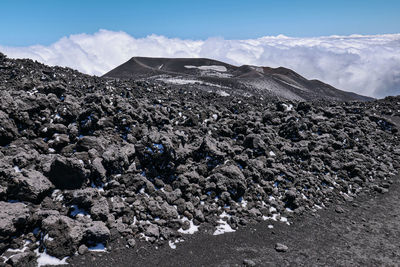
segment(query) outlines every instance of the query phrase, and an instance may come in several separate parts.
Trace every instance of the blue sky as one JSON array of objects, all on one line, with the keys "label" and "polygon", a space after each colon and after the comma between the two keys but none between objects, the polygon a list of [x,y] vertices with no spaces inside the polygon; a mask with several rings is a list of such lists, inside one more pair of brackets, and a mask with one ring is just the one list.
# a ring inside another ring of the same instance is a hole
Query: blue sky
[{"label": "blue sky", "polygon": [[155,34],[184,39],[206,39],[210,37],[221,37],[227,39],[242,39],[255,38],[263,36],[283,34],[289,36],[302,37],[336,35],[396,33],[400,32],[400,0],[337,0],[333,1],[317,0],[245,0],[207,0],[197,1],[184,0],[112,1],[70,0],[66,1],[56,0],[1,0],[0,5],[1,14],[0,19],[0,45],[9,46],[24,46],[38,44],[47,45],[57,41],[64,36],[80,33],[93,33],[101,29],[116,31],[123,31],[135,37],[144,37],[151,34]]}]

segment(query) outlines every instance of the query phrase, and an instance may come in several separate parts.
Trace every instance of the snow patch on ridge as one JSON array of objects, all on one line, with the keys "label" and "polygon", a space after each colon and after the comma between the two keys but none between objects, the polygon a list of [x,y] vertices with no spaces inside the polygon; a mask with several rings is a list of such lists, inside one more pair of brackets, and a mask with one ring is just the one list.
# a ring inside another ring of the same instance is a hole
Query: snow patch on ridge
[{"label": "snow patch on ridge", "polygon": [[221,72],[226,72],[227,70],[228,69],[224,66],[217,65],[201,66],[185,65],[184,67],[188,69],[192,69],[196,68],[202,70],[209,70]]},{"label": "snow patch on ridge", "polygon": [[224,91],[221,90],[217,92],[220,96],[225,97],[231,96],[230,95],[230,94]]},{"label": "snow patch on ridge", "polygon": [[190,79],[178,78],[158,78],[156,80],[171,84],[182,85],[193,85],[197,84],[215,87],[220,88],[226,88],[226,87],[216,84],[206,82],[199,80]]}]

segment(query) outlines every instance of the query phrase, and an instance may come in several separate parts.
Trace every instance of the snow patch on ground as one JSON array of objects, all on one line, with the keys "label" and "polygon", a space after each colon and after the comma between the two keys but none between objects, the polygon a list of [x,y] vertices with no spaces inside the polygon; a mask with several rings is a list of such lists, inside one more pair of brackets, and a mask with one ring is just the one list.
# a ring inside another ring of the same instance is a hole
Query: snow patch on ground
[{"label": "snow patch on ground", "polygon": [[227,97],[231,95],[230,94],[226,92],[221,90],[222,91],[219,91],[216,93],[223,97]]},{"label": "snow patch on ground", "polygon": [[176,249],[176,244],[181,242],[185,242],[184,241],[183,239],[176,239],[175,241],[169,240],[168,245],[169,245],[171,249]]},{"label": "snow patch on ground", "polygon": [[21,171],[21,169],[17,166],[15,166],[13,167],[16,173],[20,173]]},{"label": "snow patch on ground", "polygon": [[230,225],[226,222],[228,221],[223,220],[223,218],[228,218],[232,217],[225,212],[225,211],[220,215],[221,220],[220,218],[217,222],[220,224],[216,227],[215,233],[214,231],[213,235],[220,235],[225,233],[234,232],[237,230],[232,229]]},{"label": "snow patch on ground", "polygon": [[38,267],[48,265],[65,265],[69,264],[65,261],[69,258],[67,257],[66,257],[62,259],[61,260],[55,257],[51,256],[46,253],[46,250],[43,251],[45,252],[40,253],[38,248],[34,251],[38,257],[37,259]]},{"label": "snow patch on ground", "polygon": [[176,249],[176,245],[175,242],[174,242],[170,240],[168,243],[171,249]]},{"label": "snow patch on ground", "polygon": [[181,220],[184,221],[182,222],[189,221],[190,225],[189,229],[185,230],[182,229],[184,228],[181,228],[177,231],[184,234],[193,234],[198,231],[199,226],[194,225],[193,220],[189,220],[189,219],[185,217]]},{"label": "snow patch on ground", "polygon": [[285,112],[286,110],[287,112],[292,110],[293,106],[292,104],[287,105],[289,104],[283,104],[281,105],[285,108]]},{"label": "snow patch on ground", "polygon": [[3,258],[3,262],[7,262],[8,260],[14,256],[19,253],[25,252],[28,248],[29,244],[30,244],[33,242],[29,240],[25,240],[25,242],[22,248],[16,249],[8,248],[0,257],[1,258]]},{"label": "snow patch on ground", "polygon": [[280,220],[281,222],[285,222],[288,223],[288,219],[285,217],[281,216]]},{"label": "snow patch on ground", "polygon": [[[290,224],[287,217],[282,216],[277,210],[275,207],[271,207],[270,206],[269,211],[271,214],[271,216],[264,216],[262,217],[264,221],[267,220],[279,221],[288,224],[286,225],[290,225]],[[272,227],[268,226],[268,228],[273,228],[273,226],[271,225]]]}]

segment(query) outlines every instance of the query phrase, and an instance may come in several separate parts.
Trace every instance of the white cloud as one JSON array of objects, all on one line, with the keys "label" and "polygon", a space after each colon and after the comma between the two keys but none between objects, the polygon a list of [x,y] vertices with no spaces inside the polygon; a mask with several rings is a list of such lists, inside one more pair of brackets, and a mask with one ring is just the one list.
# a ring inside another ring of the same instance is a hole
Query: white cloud
[{"label": "white cloud", "polygon": [[341,89],[376,97],[381,97],[400,94],[400,34],[375,35],[365,36],[361,35],[318,37],[314,38],[295,38],[283,36],[268,36],[256,39],[242,40],[227,40],[220,38],[210,38],[206,40],[187,40],[167,38],[163,36],[151,35],[144,38],[135,38],[123,32],[101,30],[94,34],[81,34],[65,37],[50,46],[10,47],[0,46],[0,51],[13,58],[31,58],[50,65],[68,66],[89,74],[101,75],[128,60],[133,56],[166,57],[208,57],[236,65],[248,64],[275,67],[282,66],[292,69],[310,79],[319,79]]}]

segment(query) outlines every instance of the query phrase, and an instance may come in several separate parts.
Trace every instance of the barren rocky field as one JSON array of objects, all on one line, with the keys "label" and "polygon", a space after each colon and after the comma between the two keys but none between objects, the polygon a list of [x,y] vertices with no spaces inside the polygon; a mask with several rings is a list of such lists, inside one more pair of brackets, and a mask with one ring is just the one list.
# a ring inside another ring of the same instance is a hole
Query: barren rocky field
[{"label": "barren rocky field", "polygon": [[[390,188],[388,193],[364,193],[354,201],[340,202],[330,206],[326,209],[311,213],[295,218],[290,226],[275,222],[264,222],[248,225],[235,232],[217,236],[205,233],[194,236],[177,245],[176,250],[166,246],[156,248],[146,243],[139,243],[135,249],[126,248],[118,239],[112,242],[113,251],[109,253],[92,253],[74,258],[70,263],[75,266],[278,266],[398,266],[400,259],[400,244],[399,240],[400,232],[400,210],[398,204],[400,200],[400,186],[398,180]],[[277,251],[277,243],[286,246],[287,250]]]},{"label": "barren rocky field", "polygon": [[12,60],[0,55],[0,266],[30,266],[69,263],[74,266],[89,265],[105,266],[200,265],[396,265],[398,261],[398,172],[400,165],[399,127],[400,97],[389,97],[380,100],[343,102],[320,100],[304,102],[275,97],[223,95],[190,87],[168,86],[163,82],[116,79],[88,76],[67,68],[51,67],[29,60]]}]

